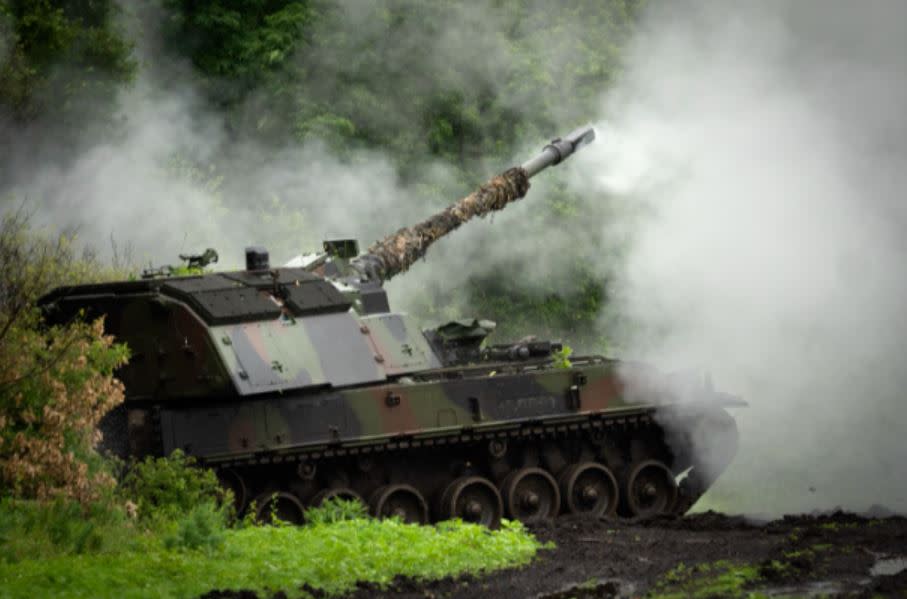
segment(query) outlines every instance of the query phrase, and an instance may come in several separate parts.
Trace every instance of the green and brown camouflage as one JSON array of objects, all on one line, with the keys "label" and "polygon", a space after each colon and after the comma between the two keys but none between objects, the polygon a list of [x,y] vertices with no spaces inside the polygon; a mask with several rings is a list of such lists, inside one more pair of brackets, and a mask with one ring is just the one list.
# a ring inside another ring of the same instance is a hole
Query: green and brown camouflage
[{"label": "green and brown camouflage", "polygon": [[[579,494],[573,504],[565,497],[566,512],[604,493],[611,502],[593,501],[596,512],[613,513],[619,494],[623,511],[635,515],[685,509],[729,462],[736,446],[736,427],[722,408],[740,403],[700,383],[686,388],[693,401],[681,401],[675,385],[651,369],[596,356],[573,358],[567,369],[552,358],[560,344],[532,339],[494,347],[483,344],[495,323],[483,320],[459,320],[423,332],[411,316],[391,310],[381,282],[407,270],[433,243],[469,220],[503,208],[527,193],[529,177],[562,160],[593,138],[592,129],[581,129],[548,145],[539,156],[506,172],[433,217],[381,239],[360,256],[354,240],[325,241],[323,252],[294,267],[271,268],[264,248],[247,248],[247,269],[182,277],[150,276],[141,280],[59,288],[40,301],[51,322],[104,315],[106,331],[129,346],[132,359],[118,374],[127,388],[124,407],[109,417],[104,428],[107,447],[127,456],[162,455],[178,449],[216,468],[245,504],[246,497],[280,493],[282,514],[334,494],[368,497],[375,515],[397,514],[414,521],[457,516],[493,525],[503,513],[523,519],[557,514],[551,490],[555,474],[562,479],[553,493]],[[686,504],[676,498],[674,475],[699,467],[704,472],[687,477]],[[629,393],[626,381],[647,380],[646,393]],[[706,438],[690,438],[710,422]],[[428,499],[436,503],[429,517]]]}]

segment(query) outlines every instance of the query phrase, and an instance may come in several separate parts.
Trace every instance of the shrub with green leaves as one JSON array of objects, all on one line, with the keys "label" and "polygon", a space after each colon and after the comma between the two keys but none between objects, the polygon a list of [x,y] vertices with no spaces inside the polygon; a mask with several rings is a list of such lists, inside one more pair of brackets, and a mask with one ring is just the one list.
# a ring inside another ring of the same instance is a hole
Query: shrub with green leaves
[{"label": "shrub with green leaves", "polygon": [[177,520],[176,529],[164,538],[165,546],[169,549],[212,550],[221,546],[225,540],[227,528],[226,512],[212,501],[206,501],[195,506],[184,516]]},{"label": "shrub with green leaves", "polygon": [[210,504],[217,510],[226,510],[229,503],[227,493],[221,487],[216,476],[212,470],[195,467],[194,459],[185,455],[182,451],[176,450],[168,457],[148,457],[131,465],[128,469],[119,487],[119,494],[126,500],[132,501],[137,505],[139,519],[145,522],[160,520],[176,521],[203,504]]}]

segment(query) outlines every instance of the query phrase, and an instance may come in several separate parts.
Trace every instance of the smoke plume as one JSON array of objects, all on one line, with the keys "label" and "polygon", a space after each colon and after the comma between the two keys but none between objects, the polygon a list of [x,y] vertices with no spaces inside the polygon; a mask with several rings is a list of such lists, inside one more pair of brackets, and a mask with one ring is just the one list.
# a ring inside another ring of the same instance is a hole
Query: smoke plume
[{"label": "smoke plume", "polygon": [[[582,15],[563,17],[563,25],[539,37],[520,38],[518,49],[505,36],[538,24],[526,15],[514,15],[494,3],[426,8],[417,3],[339,1],[326,4],[323,44],[306,47],[287,60],[286,70],[318,74],[305,82],[305,101],[344,111],[353,106],[364,134],[383,139],[399,131],[419,130],[418,184],[400,179],[399,166],[388,154],[356,147],[339,152],[315,133],[301,143],[277,145],[249,134],[258,126],[290,130],[300,123],[257,123],[268,95],[253,92],[227,117],[205,93],[200,76],[185,57],[175,56],[165,41],[165,23],[173,18],[158,7],[122,2],[122,24],[140,62],[135,85],[120,94],[116,136],[92,132],[77,151],[54,143],[55,131],[43,129],[8,130],[16,151],[1,158],[0,196],[25,201],[36,221],[55,229],[76,228],[82,241],[92,245],[103,256],[111,255],[110,239],[129,250],[137,263],[172,263],[177,255],[217,247],[224,267],[239,265],[244,245],[266,242],[276,263],[304,250],[317,250],[325,236],[358,237],[364,246],[398,228],[421,220],[472,190],[452,182],[464,179],[443,157],[429,158],[432,131],[422,112],[424,99],[434,91],[455,98],[487,97],[505,117],[525,114],[532,107],[548,106],[538,86],[526,82],[503,89],[515,55],[538,58],[537,76],[548,85],[561,84],[559,67],[590,37],[602,33],[583,25]],[[472,175],[476,183],[513,165],[507,161],[484,164],[482,156],[470,157],[479,172]],[[561,119],[571,104],[558,102],[545,111],[548,118]],[[571,81],[563,81],[563,92],[569,94]],[[544,18],[541,7],[527,12]],[[519,133],[504,131],[501,138],[516,137]],[[290,76],[285,86],[301,85]],[[616,31],[623,21],[614,17]]]},{"label": "smoke plume", "polygon": [[635,43],[622,84],[606,97],[599,143],[580,156],[584,170],[595,171],[594,180],[574,183],[586,193],[621,197],[628,208],[601,233],[628,242],[615,295],[627,325],[620,330],[623,352],[672,368],[710,371],[717,387],[743,396],[751,407],[734,411],[741,429],[741,452],[704,504],[741,512],[774,513],[842,507],[861,510],[876,504],[907,511],[907,483],[899,474],[905,462],[907,318],[904,311],[907,208],[903,192],[907,185],[907,6],[896,2],[864,4],[826,3],[714,3],[654,10]]}]

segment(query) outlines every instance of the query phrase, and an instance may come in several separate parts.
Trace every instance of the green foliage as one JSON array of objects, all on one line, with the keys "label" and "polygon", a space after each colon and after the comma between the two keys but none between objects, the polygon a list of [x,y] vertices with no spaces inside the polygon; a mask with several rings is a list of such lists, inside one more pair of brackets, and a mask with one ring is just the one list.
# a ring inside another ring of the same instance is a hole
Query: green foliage
[{"label": "green foliage", "polygon": [[179,265],[170,267],[167,273],[167,276],[181,277],[184,276],[195,276],[204,274],[209,271],[205,268],[183,265]]},{"label": "green foliage", "polygon": [[572,364],[568,357],[573,353],[573,349],[565,344],[560,351],[554,352],[552,353],[552,357],[555,367],[563,369],[567,369],[571,368]]},{"label": "green foliage", "polygon": [[173,17],[170,22],[171,43],[179,48],[180,53],[188,55],[201,72],[211,75],[239,80],[246,86],[250,87],[259,82],[269,73],[280,67],[303,41],[304,26],[313,18],[309,3],[296,0],[250,0],[230,1],[218,0],[200,3],[193,0],[164,0],[164,6],[170,10]]},{"label": "green foliage", "polygon": [[112,550],[121,551],[129,545],[129,540],[136,532],[130,526],[123,509],[108,501],[99,501],[86,506],[61,498],[46,502],[27,501],[8,498],[0,499],[0,562],[13,564],[26,560],[36,560],[62,556],[108,553]]},{"label": "green foliage", "polygon": [[305,510],[304,519],[307,525],[311,525],[330,524],[343,521],[352,520],[358,520],[368,518],[368,512],[366,507],[361,502],[341,499],[337,498],[331,498],[324,502],[321,506],[315,507],[311,507]]},{"label": "green foliage", "polygon": [[[194,467],[194,458],[186,456],[181,450],[176,450],[168,458],[150,457],[130,465],[119,486],[119,494],[125,499],[134,502],[137,506],[139,519],[144,522],[152,522],[162,520],[180,520],[183,516],[204,505],[225,506],[230,503],[212,470]],[[205,514],[195,514],[200,518]]]},{"label": "green foliage", "polygon": [[33,302],[52,286],[71,282],[73,276],[89,266],[89,261],[76,259],[72,252],[70,239],[64,236],[49,238],[31,231],[26,215],[15,211],[0,218],[0,297],[0,483],[0,496],[46,499],[65,497],[85,504],[95,501],[114,481],[94,449],[100,438],[95,426],[108,411],[123,401],[123,386],[113,375],[115,370],[126,362],[129,350],[103,334],[102,320],[89,323],[77,321],[65,326],[43,326],[40,313]]},{"label": "green foliage", "polygon": [[18,1],[6,0],[0,3],[0,34],[4,34],[8,46],[6,55],[0,55],[0,103],[20,121],[42,118],[69,125],[73,129],[83,129],[93,120],[109,121],[114,106],[118,87],[131,81],[135,73],[136,64],[131,57],[132,46],[114,26],[118,5],[112,0],[40,0]]},{"label": "green foliage", "polygon": [[760,579],[759,569],[755,566],[722,560],[717,562],[701,564],[691,567],[681,563],[663,576],[649,595],[652,599],[704,599],[714,597],[756,597],[760,595],[745,590]]},{"label": "green foliage", "polygon": [[351,590],[357,580],[387,585],[398,575],[429,579],[513,567],[529,562],[539,548],[539,543],[518,524],[506,522],[498,532],[475,525],[452,521],[436,527],[410,525],[391,520],[354,519],[301,527],[253,527],[225,532],[221,546],[205,546],[203,551],[187,549],[172,552],[159,537],[146,538],[115,553],[56,556],[48,559],[28,559],[13,565],[0,563],[0,574],[5,596],[28,598],[39,596],[144,597],[195,597],[214,589],[247,589],[269,593],[279,590],[298,597],[305,583],[336,595]]},{"label": "green foliage", "polygon": [[225,540],[227,531],[225,510],[217,506],[214,501],[209,500],[195,506],[185,515],[177,520],[175,531],[164,537],[164,544],[168,549],[213,550],[219,548]]},{"label": "green foliage", "polygon": [[327,1],[258,0],[199,2],[188,0],[164,0],[169,17],[169,49],[179,56],[189,56],[206,81],[214,104],[226,108],[233,123],[247,133],[282,142],[317,137],[342,150],[351,147],[378,148],[393,155],[403,171],[414,175],[429,155],[471,169],[485,157],[506,158],[520,140],[550,130],[555,122],[581,121],[618,70],[620,52],[638,13],[637,1],[617,0],[594,4],[574,0],[529,6],[517,0],[490,0],[466,7],[456,3],[415,0],[383,0],[365,3]]}]

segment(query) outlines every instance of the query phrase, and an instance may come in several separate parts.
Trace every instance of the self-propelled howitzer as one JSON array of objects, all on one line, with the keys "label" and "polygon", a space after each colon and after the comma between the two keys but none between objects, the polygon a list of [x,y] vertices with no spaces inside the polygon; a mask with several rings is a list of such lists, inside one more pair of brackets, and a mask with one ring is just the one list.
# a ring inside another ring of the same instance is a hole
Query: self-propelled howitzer
[{"label": "self-propelled howitzer", "polygon": [[617,513],[634,516],[684,512],[718,476],[736,452],[736,426],[724,408],[742,403],[701,381],[668,377],[651,368],[592,355],[562,359],[558,343],[531,338],[492,346],[484,344],[495,323],[477,319],[459,320],[423,331],[409,315],[392,311],[382,283],[422,258],[429,246],[470,219],[501,209],[527,193],[531,176],[564,159],[595,137],[588,127],[548,144],[539,156],[504,173],[437,215],[376,242],[361,255],[354,240],[325,241],[323,252],[282,268],[272,268],[264,248],[247,248],[245,270],[175,277],[154,270],[141,280],[59,288],[40,300],[49,322],[62,323],[76,318],[105,316],[105,331],[130,347],[131,362],[117,373],[126,387],[126,401],[102,423],[106,447],[124,456],[167,455],[178,448],[216,470],[223,483],[232,489],[240,511],[253,503],[262,517],[275,513],[285,520],[301,521],[304,508],[334,497],[362,499],[375,516],[425,522],[456,517],[495,526],[503,516],[530,521],[571,513],[598,516]]}]

